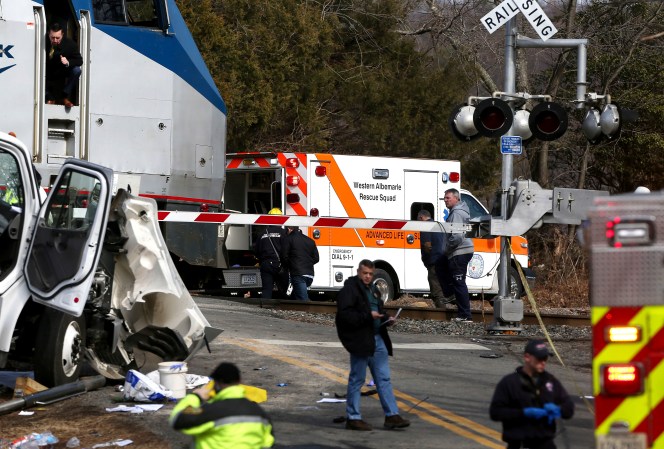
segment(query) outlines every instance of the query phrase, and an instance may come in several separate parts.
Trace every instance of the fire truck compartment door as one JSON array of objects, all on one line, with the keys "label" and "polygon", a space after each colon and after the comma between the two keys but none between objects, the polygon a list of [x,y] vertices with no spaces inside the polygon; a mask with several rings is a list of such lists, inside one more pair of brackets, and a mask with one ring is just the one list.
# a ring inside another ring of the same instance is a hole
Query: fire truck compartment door
[{"label": "fire truck compartment door", "polygon": [[87,300],[97,264],[100,256],[111,202],[112,170],[88,162],[72,159],[64,164],[41,209],[35,226],[24,271],[25,278],[35,301],[79,317]]}]

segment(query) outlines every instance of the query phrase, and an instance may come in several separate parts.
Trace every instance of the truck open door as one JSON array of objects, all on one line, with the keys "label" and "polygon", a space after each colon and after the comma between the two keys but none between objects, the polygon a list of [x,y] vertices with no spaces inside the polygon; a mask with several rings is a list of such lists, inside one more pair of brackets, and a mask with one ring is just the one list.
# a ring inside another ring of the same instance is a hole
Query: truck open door
[{"label": "truck open door", "polygon": [[80,160],[69,159],[63,166],[40,211],[33,233],[24,269],[25,278],[35,301],[74,316],[80,316],[87,300],[97,264],[99,260],[106,228],[112,194],[112,170]]}]

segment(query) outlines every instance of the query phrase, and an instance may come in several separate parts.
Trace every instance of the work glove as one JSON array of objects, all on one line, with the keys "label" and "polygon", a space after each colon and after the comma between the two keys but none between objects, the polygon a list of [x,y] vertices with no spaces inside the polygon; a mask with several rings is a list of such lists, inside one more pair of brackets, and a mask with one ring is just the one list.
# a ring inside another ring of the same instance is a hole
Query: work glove
[{"label": "work glove", "polygon": [[547,417],[548,413],[544,408],[534,407],[528,407],[523,409],[523,410],[525,417],[533,419],[541,419]]},{"label": "work glove", "polygon": [[553,423],[555,420],[561,417],[561,411],[560,406],[559,406],[554,403],[546,403],[545,405],[544,403],[544,408],[547,412],[548,420],[549,424]]}]

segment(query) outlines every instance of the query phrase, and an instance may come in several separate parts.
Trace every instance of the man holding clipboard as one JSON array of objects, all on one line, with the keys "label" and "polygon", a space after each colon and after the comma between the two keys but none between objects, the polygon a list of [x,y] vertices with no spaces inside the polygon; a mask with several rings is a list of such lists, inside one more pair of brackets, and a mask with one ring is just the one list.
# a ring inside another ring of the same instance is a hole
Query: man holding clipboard
[{"label": "man holding clipboard", "polygon": [[390,429],[409,427],[410,422],[400,416],[391,382],[388,356],[392,356],[392,346],[387,329],[397,320],[384,311],[382,301],[378,292],[372,283],[375,267],[373,262],[365,259],[360,262],[356,276],[348,278],[337,296],[337,312],[335,322],[339,338],[343,346],[350,354],[350,370],[347,389],[346,404],[346,429],[372,431],[372,426],[362,420],[360,409],[361,390],[366,378],[366,368],[370,369],[385,416],[384,427]]}]

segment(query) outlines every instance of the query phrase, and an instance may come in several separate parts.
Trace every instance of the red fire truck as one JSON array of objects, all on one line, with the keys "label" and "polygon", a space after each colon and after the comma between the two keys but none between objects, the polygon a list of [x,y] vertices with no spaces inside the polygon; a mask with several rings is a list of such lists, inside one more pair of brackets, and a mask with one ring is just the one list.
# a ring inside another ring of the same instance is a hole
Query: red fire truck
[{"label": "red fire truck", "polygon": [[588,234],[591,262],[591,308],[593,331],[593,387],[596,400],[595,432],[598,449],[664,449],[664,192],[650,194],[630,194],[598,198],[590,214]]}]

